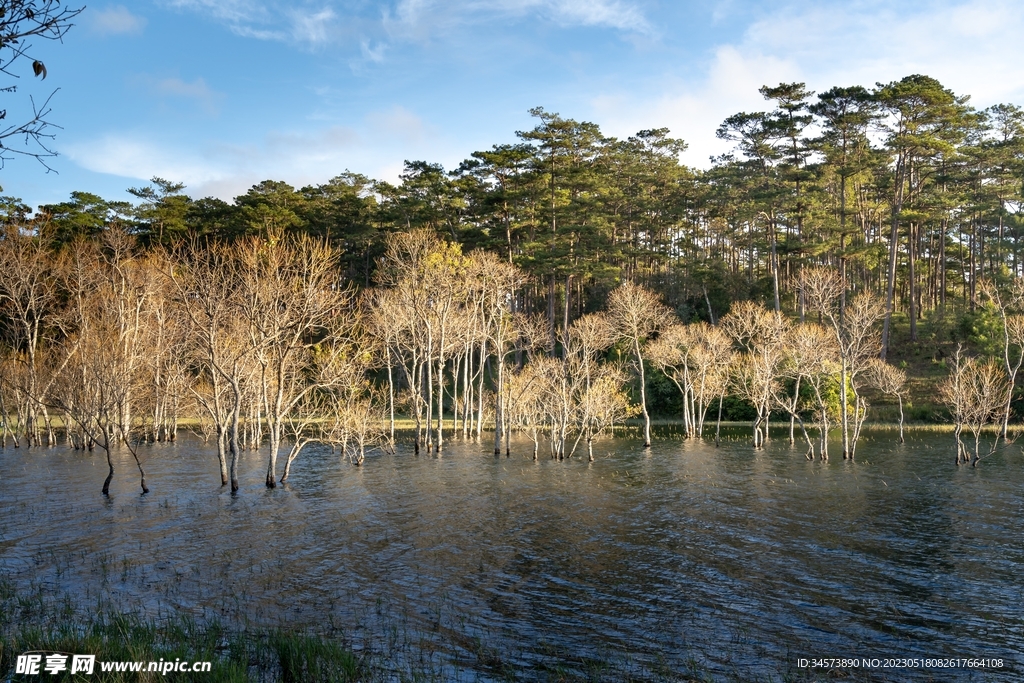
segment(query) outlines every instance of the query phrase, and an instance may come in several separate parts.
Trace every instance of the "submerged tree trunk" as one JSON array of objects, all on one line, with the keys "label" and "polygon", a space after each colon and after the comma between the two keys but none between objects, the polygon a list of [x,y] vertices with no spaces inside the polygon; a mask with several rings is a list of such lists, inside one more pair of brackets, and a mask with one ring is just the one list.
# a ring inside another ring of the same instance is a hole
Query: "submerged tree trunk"
[{"label": "submerged tree trunk", "polygon": [[482,431],[484,404],[484,386],[486,371],[488,366],[487,357],[487,341],[485,337],[481,342],[479,363],[480,367],[479,371],[480,375],[478,384],[477,407],[476,436],[478,440],[482,437]]},{"label": "submerged tree trunk", "polygon": [[897,395],[899,407],[899,443],[905,443],[904,432],[904,413],[902,399],[901,395]]},{"label": "submerged tree trunk", "polygon": [[841,358],[840,391],[840,414],[843,444],[842,450],[844,459],[848,458],[850,450],[849,425],[849,416],[847,378],[847,359],[844,351]]},{"label": "submerged tree trunk", "polygon": [[125,445],[132,454],[140,473],[140,483],[143,495],[148,494],[149,490],[146,481],[145,473],[138,454],[137,447],[132,445],[127,434],[121,434]]},{"label": "submerged tree trunk", "polygon": [[634,338],[634,351],[637,360],[640,377],[640,386],[641,408],[644,421],[644,443],[643,447],[648,450],[651,446],[651,422],[646,403],[645,373],[642,355],[639,344],[639,339]]},{"label": "submerged tree trunk", "polygon": [[114,468],[110,451],[109,442],[104,449],[108,466],[108,474],[102,486],[102,495],[109,497],[109,487],[114,474]]},{"label": "submerged tree trunk", "polygon": [[501,445],[504,417],[504,408],[503,404],[504,392],[504,360],[502,351],[496,348],[497,378],[495,396],[495,424],[494,455],[500,455],[501,451]]},{"label": "submerged tree trunk", "polygon": [[717,417],[715,437],[715,443],[716,449],[720,444],[720,430],[722,418],[722,411],[723,407],[724,393],[721,393],[719,397],[718,415]]},{"label": "submerged tree trunk", "polygon": [[227,449],[227,432],[221,424],[216,426],[217,433],[216,437],[217,441],[218,460],[221,482],[221,486],[226,486],[228,483],[228,470],[226,453]]},{"label": "submerged tree trunk", "polygon": [[238,466],[240,446],[239,441],[239,424],[240,414],[242,407],[242,393],[236,377],[230,380],[232,386],[234,401],[230,419],[229,438],[229,449],[231,457],[230,468],[230,475],[231,489],[232,493],[236,493],[239,489],[238,472]]}]

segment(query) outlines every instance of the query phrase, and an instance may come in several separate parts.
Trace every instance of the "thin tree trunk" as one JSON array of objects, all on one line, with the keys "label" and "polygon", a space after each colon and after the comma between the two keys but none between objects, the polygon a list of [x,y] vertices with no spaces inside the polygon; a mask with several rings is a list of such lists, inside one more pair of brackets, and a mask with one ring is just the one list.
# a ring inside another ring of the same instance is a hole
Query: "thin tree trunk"
[{"label": "thin tree trunk", "polygon": [[897,394],[899,409],[899,443],[905,443],[904,432],[904,415],[903,404],[901,395]]},{"label": "thin tree trunk", "polygon": [[890,338],[891,317],[893,312],[895,292],[896,271],[898,244],[899,207],[894,207],[892,213],[889,249],[889,255],[887,275],[886,308],[883,325],[880,356],[882,360],[886,359]]},{"label": "thin tree trunk", "polygon": [[497,378],[495,396],[495,428],[494,455],[500,455],[503,423],[504,417],[503,413],[504,383],[504,358],[500,348],[496,348],[495,356],[497,365]]},{"label": "thin tree trunk", "polygon": [[917,342],[917,323],[918,305],[917,298],[916,265],[918,224],[911,223],[909,227],[908,244],[908,287],[910,342]]},{"label": "thin tree trunk", "polygon": [[104,449],[106,456],[108,467],[108,474],[102,486],[102,495],[109,497],[109,487],[114,474],[114,468],[110,451],[109,438]]},{"label": "thin tree trunk", "polygon": [[484,385],[486,373],[489,363],[487,355],[487,339],[482,339],[481,344],[479,364],[480,366],[479,370],[480,374],[478,386],[477,407],[476,436],[478,440],[482,438],[482,430],[484,406]]},{"label": "thin tree trunk", "polygon": [[393,446],[395,435],[395,401],[394,392],[393,369],[393,365],[391,357],[391,349],[389,345],[387,348],[387,369],[388,387],[389,409],[389,418],[390,438]]},{"label": "thin tree trunk", "polygon": [[234,494],[239,490],[238,471],[239,452],[240,448],[239,443],[239,419],[242,406],[242,396],[241,389],[236,378],[232,378],[231,381],[234,398],[234,406],[231,414],[231,418],[229,436],[229,448],[231,457],[230,470],[231,490]]},{"label": "thin tree trunk", "polygon": [[722,418],[722,412],[724,396],[723,392],[719,397],[718,415],[717,417],[715,439],[715,443],[716,449],[720,444],[720,430]]},{"label": "thin tree trunk", "polygon": [[643,447],[647,449],[651,447],[651,422],[646,403],[645,373],[642,355],[639,344],[639,339],[634,338],[634,352],[636,356],[638,364],[640,376],[640,390],[642,414],[644,418],[644,443]]}]

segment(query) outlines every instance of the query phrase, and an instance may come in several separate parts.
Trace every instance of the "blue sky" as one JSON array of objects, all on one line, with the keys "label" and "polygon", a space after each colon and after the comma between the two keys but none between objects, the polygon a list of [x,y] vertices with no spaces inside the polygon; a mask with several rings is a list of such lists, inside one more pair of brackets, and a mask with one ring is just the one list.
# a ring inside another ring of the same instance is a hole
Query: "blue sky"
[{"label": "blue sky", "polygon": [[0,171],[3,194],[20,197],[32,206],[64,200],[75,189],[118,200],[154,175],[186,183],[189,195],[231,198],[263,179],[283,180],[297,186],[323,182],[345,170],[395,181],[405,159],[440,162],[450,169],[476,150],[515,140],[515,131],[534,127],[527,110],[535,106],[599,124],[605,133],[624,137],[646,128],[667,127],[690,144],[683,162],[706,167],[708,157],[727,149],[713,135],[718,124],[731,113],[765,108],[757,87],[796,79],[819,91],[835,85],[871,85],[916,73],[929,74],[982,107],[1002,101],[1024,105],[1024,3],[988,0],[915,2],[792,2],[616,0],[291,0],[141,0],[134,2],[94,0],[79,17],[62,45],[37,40],[34,51],[49,67],[46,81],[22,77],[17,95],[2,95],[12,119],[29,93],[43,97],[57,87],[51,120],[63,127],[53,145],[61,153],[49,174],[33,160],[17,159]]}]

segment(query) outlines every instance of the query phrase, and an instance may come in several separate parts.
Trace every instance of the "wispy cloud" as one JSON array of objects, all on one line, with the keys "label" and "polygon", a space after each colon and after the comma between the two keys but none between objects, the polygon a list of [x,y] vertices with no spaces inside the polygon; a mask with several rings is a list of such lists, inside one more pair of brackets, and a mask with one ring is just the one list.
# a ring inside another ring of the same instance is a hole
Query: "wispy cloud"
[{"label": "wispy cloud", "polygon": [[360,46],[362,56],[365,60],[376,63],[380,63],[384,61],[385,54],[388,46],[382,42],[372,46],[370,41],[365,39],[361,41]]},{"label": "wispy cloud", "polygon": [[147,23],[145,18],[134,14],[125,7],[120,5],[116,5],[99,10],[92,14],[89,27],[93,32],[102,35],[137,35],[142,33]]},{"label": "wispy cloud", "polygon": [[444,36],[450,29],[501,21],[538,19],[567,27],[582,26],[612,29],[632,33],[649,34],[653,29],[639,6],[630,0],[399,0],[371,5],[360,3],[357,9],[337,7],[339,3],[330,1],[289,3],[281,0],[164,0],[165,5],[204,14],[227,25],[234,33],[251,38],[289,42],[309,48],[345,41],[360,49],[365,60],[382,61],[384,52],[383,36],[392,41],[431,40]]},{"label": "wispy cloud", "polygon": [[262,40],[289,42],[308,48],[329,42],[339,29],[338,18],[334,10],[329,4],[291,3],[274,0],[164,0],[164,5],[203,14],[223,23],[237,35]]},{"label": "wispy cloud", "polygon": [[367,115],[366,119],[370,127],[381,137],[393,139],[406,144],[422,142],[430,131],[421,118],[403,107],[395,106],[387,110],[374,112]]},{"label": "wispy cloud", "polygon": [[192,82],[188,82],[176,77],[159,80],[153,84],[153,88],[156,93],[163,96],[178,97],[192,100],[201,106],[206,113],[213,115],[218,113],[220,101],[224,98],[223,94],[215,91],[210,88],[201,76]]},{"label": "wispy cloud", "polygon": [[297,42],[312,45],[317,45],[327,42],[331,35],[331,27],[337,16],[331,8],[325,8],[318,11],[306,12],[295,10],[290,13],[292,38]]},{"label": "wispy cloud", "polygon": [[586,26],[597,26],[642,33],[650,33],[652,28],[639,7],[628,3],[614,0],[539,0],[536,4],[550,12],[555,19],[568,24],[580,24]]},{"label": "wispy cloud", "polygon": [[147,91],[160,100],[165,102],[175,100],[184,101],[190,106],[197,107],[206,114],[212,116],[219,114],[221,105],[225,99],[225,95],[209,86],[203,77],[198,77],[192,81],[188,81],[176,76],[166,77],[160,77],[144,74],[138,74],[130,77],[128,81],[133,86]]},{"label": "wispy cloud", "polygon": [[758,92],[761,85],[801,79],[801,72],[795,65],[774,55],[757,52],[746,52],[729,45],[716,49],[708,65],[705,78],[697,83],[665,79],[658,94],[639,96],[635,94],[607,94],[594,98],[592,102],[597,119],[608,133],[623,137],[634,134],[640,130],[664,126],[670,128],[672,135],[683,139],[689,144],[683,158],[686,163],[700,167],[708,166],[710,157],[724,153],[730,147],[715,137],[715,130],[726,117],[737,112],[763,109],[767,104]]},{"label": "wispy cloud", "polygon": [[255,22],[260,23],[270,20],[272,15],[266,3],[259,0],[164,0],[164,4],[168,6],[202,12],[231,25],[240,25]]},{"label": "wispy cloud", "polygon": [[192,185],[196,185],[216,180],[223,175],[223,170],[218,168],[202,157],[183,150],[155,143],[147,137],[109,134],[93,140],[68,145],[65,149],[67,156],[77,164],[89,170],[128,178],[147,179],[156,176],[178,180],[183,180]]},{"label": "wispy cloud", "polygon": [[78,165],[92,171],[133,179],[145,179],[158,176],[184,182],[192,196],[214,195],[227,200],[245,191],[252,184],[269,178],[285,180],[295,185],[322,182],[348,167],[359,168],[351,162],[353,153],[363,153],[368,141],[355,130],[340,125],[312,131],[270,131],[260,141],[242,144],[213,141],[189,149],[139,133],[109,133],[94,139],[70,145],[66,149],[67,156]]},{"label": "wispy cloud", "polygon": [[518,20],[537,18],[568,27],[583,26],[606,28],[638,33],[652,33],[652,28],[639,6],[627,0],[400,0],[393,8],[383,8],[383,25],[392,37],[425,39],[434,37],[456,27],[499,21]]}]

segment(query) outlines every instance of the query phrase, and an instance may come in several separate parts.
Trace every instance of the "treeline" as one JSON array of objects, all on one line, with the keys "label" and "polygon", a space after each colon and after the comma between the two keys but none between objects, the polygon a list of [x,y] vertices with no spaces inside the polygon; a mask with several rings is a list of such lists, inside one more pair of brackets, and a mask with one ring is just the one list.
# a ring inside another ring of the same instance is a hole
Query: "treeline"
[{"label": "treeline", "polygon": [[496,453],[514,428],[531,435],[536,456],[543,435],[553,456],[566,457],[626,416],[643,415],[645,444],[650,444],[649,372],[677,386],[687,435],[703,436],[708,413],[734,397],[752,409],[754,444],[760,447],[772,416],[788,416],[792,441],[798,426],[812,456],[828,457],[828,431],[841,429],[844,457],[852,457],[869,406],[864,391],[888,394],[901,406],[905,376],[884,362],[893,313],[906,314],[912,341],[920,319],[983,308],[989,313],[991,362],[956,353],[942,394],[957,427],[958,463],[969,457],[960,432],[974,429],[973,462],[984,456],[978,435],[985,424],[999,422],[1006,437],[1020,355],[1020,206],[1024,173],[1024,112],[1009,104],[978,111],[929,77],[914,76],[874,88],[836,88],[814,96],[800,83],[762,89],[769,111],[731,115],[717,133],[736,147],[706,171],[687,169],[677,159],[685,145],[663,129],[644,131],[624,141],[603,136],[597,126],[535,109],[536,128],[518,134],[519,142],[476,153],[452,172],[425,162],[408,162],[398,186],[347,173],[322,185],[298,189],[266,180],[232,202],[186,197],[181,184],[155,177],[149,186],[129,190],[138,202],[111,202],[83,192],[34,212],[12,197],[0,202],[0,316],[4,337],[0,387],[3,443],[54,443],[57,417],[74,447],[101,448],[174,438],[181,415],[194,420],[218,443],[222,483],[237,487],[238,452],[268,446],[267,485],[287,479],[291,464],[309,442],[331,443],[360,463],[366,448],[393,444],[395,410],[413,417],[416,449],[443,449],[446,413],[456,434],[481,436],[485,425],[494,431]]},{"label": "treeline", "polygon": [[40,207],[34,216],[18,200],[5,200],[5,224],[28,225],[50,244],[66,244],[76,236],[96,234],[113,221],[122,224],[148,245],[169,245],[188,238],[238,239],[245,236],[295,232],[325,239],[341,250],[346,277],[360,287],[370,287],[388,232],[426,227],[465,248],[489,250],[521,268],[532,279],[523,303],[527,311],[546,313],[550,334],[586,312],[599,310],[616,284],[627,279],[658,290],[683,317],[715,322],[735,300],[764,299],[775,309],[801,315],[805,307],[796,284],[804,267],[826,264],[840,271],[846,292],[873,291],[887,303],[882,346],[888,346],[891,313],[906,314],[913,341],[922,317],[977,306],[979,281],[1022,273],[1020,209],[1024,174],[1024,112],[1009,103],[980,111],[930,77],[916,75],[873,88],[845,87],[814,94],[797,82],[762,88],[767,110],[730,116],[717,133],[735,144],[733,152],[715,160],[710,170],[689,169],[677,161],[684,144],[663,129],[643,131],[625,140],[606,137],[597,126],[535,108],[536,127],[517,134],[518,142],[474,153],[454,171],[426,162],[408,162],[397,186],[347,172],[325,184],[295,189],[282,182],[264,181],[232,202],[184,197],[181,185],[156,178],[151,186],[131,189],[137,204],[110,202],[86,193],[74,193],[68,202]]}]

